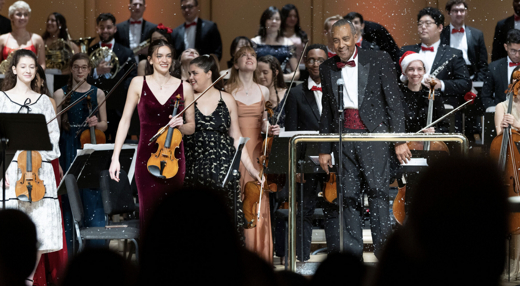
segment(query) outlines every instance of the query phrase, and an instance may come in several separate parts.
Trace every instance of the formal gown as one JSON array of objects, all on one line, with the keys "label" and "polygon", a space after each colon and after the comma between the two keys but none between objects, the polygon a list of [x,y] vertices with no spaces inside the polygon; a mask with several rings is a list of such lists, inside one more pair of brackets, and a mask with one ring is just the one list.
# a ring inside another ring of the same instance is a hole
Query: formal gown
[{"label": "formal gown", "polygon": [[[60,153],[58,145],[59,139],[59,129],[57,121],[53,121],[47,126],[52,147],[52,151],[39,151],[42,159],[42,163],[39,172],[39,178],[43,181],[45,188],[45,194],[43,199],[32,203],[18,198],[15,192],[16,182],[21,178],[22,174],[18,166],[17,159],[21,151],[17,151],[13,159],[6,171],[10,181],[10,187],[6,189],[6,207],[20,210],[26,213],[36,225],[38,241],[39,241],[39,251],[46,253],[61,250],[63,246],[63,233],[60,207],[57,194],[57,186],[53,167],[51,162],[59,157]],[[33,102],[27,99],[23,105],[15,102],[3,91],[0,95],[0,113],[19,113],[44,114],[46,123],[56,116],[50,99],[45,95],[41,95]],[[4,199],[0,194],[0,200]]]},{"label": "formal gown", "polygon": [[229,170],[233,156],[236,150],[234,146],[234,139],[229,136],[229,132],[231,124],[230,112],[221,97],[216,108],[210,115],[205,115],[200,111],[195,102],[195,115],[196,129],[194,134],[190,136],[185,136],[186,149],[186,170],[185,185],[195,187],[206,187],[222,192],[228,207],[231,216],[234,217],[234,196],[237,196],[237,202],[236,206],[237,214],[237,230],[242,243],[244,240],[244,216],[240,194],[240,183],[238,178],[234,177],[227,182],[226,186],[222,189],[222,184]]},{"label": "formal gown", "polygon": [[[31,36],[31,43],[29,46],[17,48],[10,48],[6,46],[3,47],[2,54],[2,60],[3,60],[7,59],[9,55],[19,49],[24,49],[32,51],[36,54],[37,54],[37,50],[33,43],[32,38],[32,33]],[[9,33],[6,43],[8,42],[9,38],[10,36],[11,38],[11,33]]]},{"label": "formal gown", "polygon": [[[240,129],[243,137],[251,138],[246,144],[249,156],[256,169],[260,169],[257,158],[260,156],[262,143],[263,139],[261,133],[262,128],[265,99],[262,97],[261,101],[248,105],[237,100],[238,114]],[[255,228],[244,230],[246,248],[256,253],[269,263],[272,263],[273,255],[273,244],[271,226],[269,197],[269,193],[263,193],[261,208],[260,213],[260,218]],[[241,162],[240,169],[241,176],[240,180],[241,190],[244,190],[245,184],[250,181],[255,181],[256,179],[250,175],[243,164]]]},{"label": "formal gown", "polygon": [[[140,224],[141,230],[145,229],[146,225],[156,206],[162,202],[169,193],[181,189],[183,186],[185,174],[185,169],[184,146],[182,142],[176,151],[175,156],[178,160],[179,167],[178,172],[172,179],[161,179],[150,174],[147,168],[147,163],[152,153],[157,152],[157,144],[152,144],[148,146],[150,140],[157,132],[161,128],[167,124],[170,120],[169,116],[173,114],[174,104],[177,94],[184,101],[183,86],[183,81],[179,86],[172,94],[168,100],[163,104],[159,102],[148,86],[145,77],[143,84],[140,101],[137,106],[140,120],[140,129],[141,135],[139,139],[135,169],[135,178],[138,191],[140,214]],[[181,102],[177,111],[180,112],[184,109],[184,103]]]},{"label": "formal gown", "polygon": [[[289,62],[290,59],[295,56],[296,51],[296,47],[293,45],[284,44],[282,45],[269,45],[262,43],[259,37],[255,37],[252,41],[256,43],[255,49],[256,55],[257,53],[257,58],[267,55],[271,55],[276,58],[280,62],[281,68],[284,73],[288,73],[293,72],[290,67]],[[288,42],[288,39],[285,39],[284,43]]]}]

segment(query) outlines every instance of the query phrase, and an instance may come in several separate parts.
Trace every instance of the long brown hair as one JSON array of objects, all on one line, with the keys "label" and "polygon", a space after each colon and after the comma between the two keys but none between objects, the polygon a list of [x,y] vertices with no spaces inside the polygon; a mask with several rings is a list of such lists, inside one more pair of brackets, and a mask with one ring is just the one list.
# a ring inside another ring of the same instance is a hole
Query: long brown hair
[{"label": "long brown hair", "polygon": [[[212,73],[212,82],[214,82],[220,77],[218,65],[214,57],[211,56],[206,54],[198,57],[194,59],[190,62],[190,65],[194,65],[202,69],[207,74],[210,70]],[[219,90],[223,90],[223,85],[221,80],[214,85],[215,88]]]},{"label": "long brown hair", "polygon": [[[238,58],[239,60],[240,56],[248,52],[252,53],[254,57],[256,57],[256,53],[254,49],[252,47],[248,46],[243,46],[245,47],[241,47],[234,55],[234,58],[233,65],[231,68],[231,74],[229,79],[225,88],[227,92],[231,94],[238,88],[241,83],[239,76],[239,71],[235,66],[238,62]],[[256,84],[258,82],[257,77],[255,72],[253,72],[253,80]]]},{"label": "long brown hair", "polygon": [[[89,68],[93,68],[92,61],[91,63],[90,58],[87,54],[83,53],[75,53],[69,62],[69,66],[71,73],[68,80],[64,94],[65,95],[73,89],[73,76],[72,72],[73,68],[75,62],[79,60],[86,60]],[[65,113],[61,116],[61,120],[62,124],[61,125],[63,130],[69,131],[70,129],[70,125],[68,117],[68,113],[69,112]],[[63,102],[62,109],[66,108],[70,105],[72,96],[71,96],[64,99],[64,104]],[[96,96],[98,95],[94,95],[92,96]],[[59,104],[61,103],[56,103]]]},{"label": "long brown hair", "polygon": [[[148,52],[148,57],[146,58],[152,58],[156,50],[163,46],[167,46],[170,50],[172,54],[172,63],[170,69],[170,73],[171,75],[180,79],[181,77],[181,65],[179,61],[175,60],[176,56],[175,54],[175,50],[171,44],[171,43],[163,39],[159,39],[154,41],[153,41],[149,47]],[[149,63],[148,59],[146,60],[145,75],[149,75],[153,74],[154,70],[153,66]]]},{"label": "long brown hair", "polygon": [[[259,58],[258,61],[259,62],[265,63],[269,65],[270,71],[271,69],[273,79],[272,80],[272,84],[274,87],[276,93],[277,101],[277,106],[280,102],[280,99],[278,93],[278,89],[285,89],[287,88],[284,80],[283,73],[281,66],[279,62],[274,56],[270,55],[266,55]],[[275,73],[278,72],[278,74]]]},{"label": "long brown hair", "polygon": [[[16,67],[22,57],[31,57],[35,63],[35,67],[37,67],[37,58],[33,51],[22,49],[18,49],[20,50],[15,51],[10,62],[6,72],[4,80],[2,84],[2,90],[5,91],[14,88],[17,82],[17,75],[12,72],[12,67]],[[36,74],[31,83],[31,90],[36,90],[37,83]]]}]

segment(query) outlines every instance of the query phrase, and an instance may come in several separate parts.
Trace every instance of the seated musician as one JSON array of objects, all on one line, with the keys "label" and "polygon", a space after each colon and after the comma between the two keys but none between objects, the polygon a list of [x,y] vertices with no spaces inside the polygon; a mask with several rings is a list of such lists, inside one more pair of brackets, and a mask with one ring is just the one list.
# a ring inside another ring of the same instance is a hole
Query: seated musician
[{"label": "seated musician", "polygon": [[[509,97],[506,97],[504,101],[501,102],[496,105],[495,116],[495,124],[496,130],[498,135],[502,134],[505,128],[509,125],[516,130],[520,130],[520,100],[517,96],[513,98],[512,105],[512,109],[511,114],[508,114]],[[516,66],[511,73],[510,80],[511,84],[513,81],[513,76],[514,72],[520,69],[520,66]]]}]

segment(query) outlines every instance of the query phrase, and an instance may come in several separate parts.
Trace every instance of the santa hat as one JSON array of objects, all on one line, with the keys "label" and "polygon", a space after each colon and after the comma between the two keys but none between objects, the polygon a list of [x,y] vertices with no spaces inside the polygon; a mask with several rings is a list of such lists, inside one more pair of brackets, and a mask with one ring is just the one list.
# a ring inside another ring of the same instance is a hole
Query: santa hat
[{"label": "santa hat", "polygon": [[430,73],[430,68],[428,65],[422,58],[418,53],[411,51],[407,51],[407,52],[403,54],[399,61],[399,63],[401,67],[402,75],[400,76],[400,80],[405,83],[408,79],[405,74],[405,72],[409,64],[414,61],[419,60],[423,62],[425,70],[425,75]]}]

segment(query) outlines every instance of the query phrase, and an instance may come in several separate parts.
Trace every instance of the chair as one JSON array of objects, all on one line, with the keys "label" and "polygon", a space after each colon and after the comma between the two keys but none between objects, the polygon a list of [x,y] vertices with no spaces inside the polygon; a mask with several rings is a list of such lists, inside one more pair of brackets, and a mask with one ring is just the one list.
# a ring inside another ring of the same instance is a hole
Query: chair
[{"label": "chair", "polygon": [[119,225],[123,224],[132,227],[139,228],[139,219],[134,219],[126,220],[122,222],[114,222],[110,220],[110,217],[117,214],[122,214],[126,213],[130,214],[135,213],[138,209],[135,203],[131,188],[127,174],[124,170],[121,170],[120,175],[120,181],[118,182],[111,179],[108,169],[100,172],[100,179],[99,183],[102,197],[105,216],[106,225]]},{"label": "chair", "polygon": [[76,249],[75,242],[77,237],[79,245],[78,251],[82,251],[85,246],[84,241],[96,239],[101,240],[120,240],[118,239],[130,240],[134,243],[136,251],[136,258],[138,262],[138,247],[139,229],[132,227],[119,227],[115,228],[97,227],[83,227],[84,211],[75,175],[69,174],[64,178],[74,223],[73,253],[76,253]]}]

